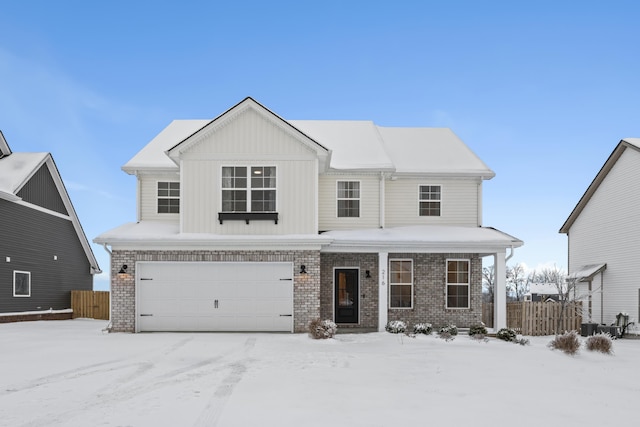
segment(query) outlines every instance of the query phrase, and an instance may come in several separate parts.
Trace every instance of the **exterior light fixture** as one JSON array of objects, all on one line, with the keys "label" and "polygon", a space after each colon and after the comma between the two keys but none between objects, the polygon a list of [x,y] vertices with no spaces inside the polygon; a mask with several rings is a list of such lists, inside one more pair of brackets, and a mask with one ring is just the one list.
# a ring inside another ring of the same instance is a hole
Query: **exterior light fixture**
[{"label": "exterior light fixture", "polygon": [[365,278],[371,278],[370,270],[366,270],[365,273]]},{"label": "exterior light fixture", "polygon": [[306,267],[305,265],[301,265],[300,268],[300,274],[307,274]]},{"label": "exterior light fixture", "polygon": [[126,271],[128,267],[126,264],[123,264],[121,268],[118,273],[119,274],[126,274]]}]

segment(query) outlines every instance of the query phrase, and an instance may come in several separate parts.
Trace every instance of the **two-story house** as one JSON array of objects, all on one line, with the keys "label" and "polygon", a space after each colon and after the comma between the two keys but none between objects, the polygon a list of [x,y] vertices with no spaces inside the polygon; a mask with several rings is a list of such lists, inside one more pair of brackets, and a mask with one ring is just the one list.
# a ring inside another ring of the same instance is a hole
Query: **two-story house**
[{"label": "two-story house", "polygon": [[99,266],[84,232],[51,153],[43,152],[13,152],[0,131],[0,310],[3,322],[22,318],[47,310],[62,310],[71,308],[71,290],[93,290],[93,276],[101,272]]},{"label": "two-story house", "polygon": [[99,235],[94,241],[111,248],[112,327],[114,331],[304,331],[313,318],[332,319],[342,328],[382,331],[389,320],[400,319],[409,323],[428,322],[435,324],[455,323],[462,328],[481,321],[481,279],[482,257],[493,256],[498,280],[496,326],[505,326],[505,260],[507,251],[522,245],[522,241],[492,228],[482,227],[482,183],[495,175],[452,131],[440,128],[388,128],[366,121],[287,121],[248,97],[213,120],[175,120],[122,167],[124,171],[137,177],[138,220]]}]

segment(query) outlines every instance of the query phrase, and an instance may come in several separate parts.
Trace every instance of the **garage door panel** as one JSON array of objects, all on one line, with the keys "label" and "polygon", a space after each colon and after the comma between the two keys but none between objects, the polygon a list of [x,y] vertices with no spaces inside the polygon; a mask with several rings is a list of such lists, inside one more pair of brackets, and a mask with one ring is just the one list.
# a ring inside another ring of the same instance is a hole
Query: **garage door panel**
[{"label": "garage door panel", "polygon": [[140,262],[137,267],[137,301],[138,318],[137,330],[144,331],[292,331],[293,295],[293,265],[289,263],[160,262]]}]

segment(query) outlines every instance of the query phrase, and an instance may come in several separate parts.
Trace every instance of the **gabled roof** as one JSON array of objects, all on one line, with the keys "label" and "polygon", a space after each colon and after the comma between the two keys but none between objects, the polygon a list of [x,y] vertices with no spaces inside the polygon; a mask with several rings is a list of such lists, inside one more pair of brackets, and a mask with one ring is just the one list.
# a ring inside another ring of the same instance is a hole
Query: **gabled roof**
[{"label": "gabled roof", "polygon": [[[0,158],[0,198],[12,202],[30,206],[34,206],[23,201],[17,194],[41,167],[47,167],[67,211],[86,256],[90,264],[92,273],[102,273],[84,232],[51,154],[42,152],[36,153],[13,152],[9,155]],[[8,147],[7,141],[2,138],[2,142]],[[41,211],[46,211],[46,209],[38,207]]]},{"label": "gabled roof", "polygon": [[11,151],[1,130],[0,132],[0,159],[11,154]]},{"label": "gabled roof", "polygon": [[626,149],[631,149],[640,151],[640,138],[625,138],[620,141],[615,148],[598,173],[576,205],[571,213],[558,232],[567,234],[570,228],[581,213],[602,182]]},{"label": "gabled roof", "polygon": [[479,157],[448,128],[415,128],[381,127],[370,121],[308,120],[286,120],[280,117],[253,99],[248,97],[213,120],[175,120],[121,168],[127,173],[134,174],[138,171],[151,170],[178,170],[177,162],[180,152],[187,150],[204,139],[209,134],[250,107],[295,136],[319,155],[321,162],[328,162],[329,169],[340,171],[379,171],[399,174],[459,175],[479,176],[483,179],[491,179],[495,174]]},{"label": "gabled roof", "polygon": [[325,163],[330,154],[329,150],[322,145],[305,134],[285,120],[250,97],[245,98],[245,99],[217,117],[195,132],[166,151],[165,153],[177,163],[180,153],[185,151],[202,141],[210,134],[250,108],[284,130],[289,133],[316,153],[321,159],[321,163]]}]

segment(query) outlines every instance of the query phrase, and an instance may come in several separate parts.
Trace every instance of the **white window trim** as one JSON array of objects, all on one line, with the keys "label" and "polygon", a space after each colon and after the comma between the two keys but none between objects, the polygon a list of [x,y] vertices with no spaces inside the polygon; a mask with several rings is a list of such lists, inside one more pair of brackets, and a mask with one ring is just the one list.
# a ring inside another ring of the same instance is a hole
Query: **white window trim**
[{"label": "white window trim", "polygon": [[222,208],[223,203],[222,196],[224,190],[235,190],[235,188],[225,188],[222,186],[223,174],[223,168],[228,167],[243,167],[247,168],[247,185],[244,189],[247,193],[247,213],[253,212],[251,209],[251,192],[253,189],[251,186],[251,168],[256,167],[271,167],[275,168],[276,188],[258,188],[254,190],[274,190],[276,193],[275,207],[274,211],[257,211],[260,212],[278,212],[279,201],[278,203],[279,193],[278,186],[280,182],[279,172],[279,168],[276,164],[270,163],[268,164],[225,164],[220,167],[220,174],[219,179],[220,187],[220,212],[239,212],[237,211],[224,211]]},{"label": "white window trim", "polygon": [[[16,297],[30,297],[31,295],[31,272],[17,270],[13,270],[13,296]],[[28,276],[28,288],[29,292],[27,295],[17,294],[16,293],[16,273],[20,273],[25,274]]]},{"label": "white window trim", "polygon": [[[445,305],[446,309],[453,310],[469,310],[471,306],[471,297],[470,293],[471,287],[471,260],[467,258],[449,258],[445,260]],[[448,302],[448,288],[450,285],[455,286],[464,286],[465,284],[461,283],[448,283],[448,261],[466,261],[468,264],[468,279],[466,285],[467,287],[467,299],[468,303],[467,307],[449,307]]]},{"label": "white window trim", "polygon": [[[390,258],[388,266],[388,284],[389,282],[388,291],[388,308],[396,310],[414,309],[414,260],[410,258]],[[392,283],[392,272],[391,263],[394,261],[411,261],[411,303],[409,307],[395,307],[391,306],[391,290],[392,286],[401,285],[407,285],[407,283]]]},{"label": "white window trim", "polygon": [[181,205],[182,189],[180,185],[179,186],[180,196],[176,197],[170,196],[162,197],[158,195],[158,183],[176,183],[180,184],[180,181],[172,180],[156,180],[155,191],[156,189],[156,215],[179,215],[182,210],[180,205],[179,208],[179,212],[177,213],[172,212],[162,213],[158,212],[158,202],[160,198],[167,199],[179,200],[179,204]]},{"label": "white window trim", "polygon": [[[362,214],[362,184],[361,180],[347,179],[336,179],[336,209],[335,213],[337,218],[342,219],[357,218],[361,218]],[[344,216],[339,216],[339,206],[338,200],[357,200],[359,203],[359,212],[358,216],[354,217]],[[359,198],[343,198],[339,197],[339,182],[357,182],[359,189],[358,188]]]},{"label": "white window trim", "polygon": [[[438,218],[443,217],[443,185],[438,183],[419,183],[417,189],[418,194],[418,198],[417,209],[418,217],[423,218]],[[423,200],[420,198],[421,190],[421,186],[436,186],[440,187],[440,199],[436,201],[440,202],[440,215],[438,216],[420,215],[420,202],[434,202],[437,200]]]}]

